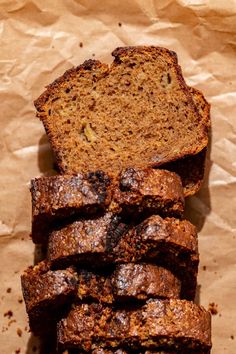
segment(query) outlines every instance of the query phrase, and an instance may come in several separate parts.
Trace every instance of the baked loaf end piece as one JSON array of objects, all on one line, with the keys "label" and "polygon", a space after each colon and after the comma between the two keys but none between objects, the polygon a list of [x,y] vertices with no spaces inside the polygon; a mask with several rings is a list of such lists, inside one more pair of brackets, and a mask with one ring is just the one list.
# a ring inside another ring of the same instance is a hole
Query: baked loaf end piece
[{"label": "baked loaf end piece", "polygon": [[206,124],[202,119],[193,101],[192,96],[183,78],[176,54],[164,48],[149,46],[117,48],[112,54],[115,59],[111,66],[92,60],[85,61],[82,65],[71,69],[49,86],[45,92],[35,101],[38,117],[42,120],[52,146],[60,171],[64,173],[76,173],[82,170],[91,170],[102,169],[106,171],[118,172],[123,168],[131,166],[146,167],[158,167],[165,163],[196,154],[201,151],[207,146],[208,141]]},{"label": "baked loaf end piece", "polygon": [[182,349],[183,352],[189,350],[208,351],[211,347],[211,318],[210,313],[203,308],[191,302],[183,300],[149,300],[144,306],[136,310],[114,310],[109,307],[105,307],[98,304],[84,304],[75,306],[70,312],[67,317],[59,322],[57,333],[59,345],[65,348],[70,348],[83,349],[87,351],[91,350],[94,344],[102,348],[121,347],[128,347],[134,349],[146,348],[147,349],[157,348],[165,350],[178,350]]},{"label": "baked loaf end piece", "polygon": [[63,308],[72,301],[77,292],[77,285],[78,277],[74,269],[70,267],[64,270],[51,271],[50,266],[46,261],[42,261],[37,265],[33,267],[29,267],[23,274],[21,277],[22,290],[27,312],[29,317],[30,328],[36,335],[45,332],[51,331],[55,328],[56,322],[63,313]]}]

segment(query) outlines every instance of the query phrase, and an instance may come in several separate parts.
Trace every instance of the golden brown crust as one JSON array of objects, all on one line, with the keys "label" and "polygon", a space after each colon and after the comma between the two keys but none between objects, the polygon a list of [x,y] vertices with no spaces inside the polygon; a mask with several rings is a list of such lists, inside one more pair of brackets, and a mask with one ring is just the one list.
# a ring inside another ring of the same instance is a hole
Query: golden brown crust
[{"label": "golden brown crust", "polygon": [[[64,85],[66,81],[74,79],[78,73],[78,72],[89,71],[89,72],[94,70],[95,69],[104,68],[104,69],[109,67],[99,61],[97,60],[88,59],[90,60],[87,60],[82,64],[76,67],[72,67],[72,68],[67,70],[64,74],[55,80],[50,84],[45,88],[47,88],[39,97],[39,98],[34,101],[35,108],[36,108],[38,112],[43,112],[44,106],[47,102],[50,97],[50,96],[54,91],[59,89],[60,87]],[[43,116],[39,115],[39,118],[43,118]]]},{"label": "golden brown crust", "polygon": [[180,300],[150,300],[141,309],[128,311],[120,310],[114,311],[110,308],[99,305],[78,305],[74,307],[66,318],[59,322],[57,334],[58,336],[58,342],[61,347],[83,349],[87,351],[91,350],[94,344],[100,347],[128,347],[134,349],[143,348],[157,348],[176,349],[205,351],[211,349],[211,318],[210,313],[203,308],[191,302]]},{"label": "golden brown crust", "polygon": [[115,59],[115,64],[120,61],[121,58],[129,56],[133,54],[139,55],[142,53],[148,53],[153,55],[156,56],[158,50],[158,54],[161,54],[165,60],[167,60],[169,64],[173,65],[174,64],[178,65],[178,60],[177,56],[175,52],[170,50],[163,47],[151,46],[129,46],[127,47],[119,47],[115,49],[112,53],[112,55]]}]

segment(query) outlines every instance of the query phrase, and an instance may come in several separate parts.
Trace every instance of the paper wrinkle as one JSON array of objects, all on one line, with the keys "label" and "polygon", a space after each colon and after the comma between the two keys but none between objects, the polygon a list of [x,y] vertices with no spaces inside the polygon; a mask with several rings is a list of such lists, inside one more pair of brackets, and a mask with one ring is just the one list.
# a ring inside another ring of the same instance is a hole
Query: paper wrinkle
[{"label": "paper wrinkle", "polygon": [[2,220],[0,220],[0,237],[5,236],[11,235],[13,230],[13,229],[8,226],[9,225],[4,224]]},{"label": "paper wrinkle", "polygon": [[[16,317],[17,325],[22,324],[22,330],[27,323],[24,306],[19,307],[16,297],[21,296],[19,274],[33,262],[33,245],[29,238],[31,221],[30,180],[37,176],[52,173],[52,159],[41,123],[35,116],[33,102],[43,91],[45,86],[60,76],[69,68],[80,64],[87,59],[98,59],[107,63],[112,61],[111,53],[116,46],[146,44],[163,46],[176,51],[187,83],[203,91],[212,106],[212,139],[210,159],[212,165],[201,192],[187,201],[190,214],[200,230],[199,240],[201,265],[207,266],[204,272],[200,266],[199,280],[201,287],[200,303],[207,307],[210,301],[217,303],[221,313],[213,317],[213,347],[212,354],[235,354],[235,342],[229,337],[233,334],[236,339],[235,303],[236,291],[235,281],[236,238],[236,219],[235,215],[236,195],[236,86],[235,56],[236,44],[236,0],[130,0],[115,2],[108,0],[59,0],[55,1],[39,0],[10,0],[0,2],[0,30],[0,92],[1,106],[0,129],[0,147],[1,151],[0,164],[0,259],[1,275],[4,280],[0,286],[1,293],[6,295],[6,287],[11,287],[13,296],[5,296],[1,303],[3,313],[11,308]],[[11,327],[1,335],[1,351],[5,354],[13,354],[19,347],[22,354],[30,354],[30,349],[26,350],[29,334],[23,332],[22,338],[16,336],[15,329]]]},{"label": "paper wrinkle", "polygon": [[29,155],[37,153],[39,151],[39,147],[37,146],[27,146],[29,147],[25,147],[11,152],[15,155],[19,157],[23,155]]}]

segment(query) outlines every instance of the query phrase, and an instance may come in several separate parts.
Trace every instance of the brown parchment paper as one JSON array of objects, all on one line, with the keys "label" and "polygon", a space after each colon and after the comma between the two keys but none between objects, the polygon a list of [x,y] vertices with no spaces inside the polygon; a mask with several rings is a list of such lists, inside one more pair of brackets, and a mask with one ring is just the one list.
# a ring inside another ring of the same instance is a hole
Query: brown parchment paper
[{"label": "brown parchment paper", "polygon": [[236,354],[236,247],[235,243],[236,223],[236,110],[236,0],[87,0],[0,0],[0,142],[0,272],[1,276],[0,289],[0,350],[2,354],[19,353],[38,353],[37,341],[30,336],[20,289],[20,272],[34,261],[34,247],[29,238],[31,203],[28,187],[30,178],[50,172],[52,168],[50,148],[41,123],[35,117],[33,101],[42,92],[44,87],[73,65],[78,65],[86,59],[94,57],[106,62],[111,62],[110,52],[117,46],[146,44],[164,46],[177,52],[187,83],[202,90],[212,105],[212,128],[211,149],[208,159],[205,183],[200,193],[187,201],[188,217],[198,226],[201,261],[199,279],[199,299],[201,304],[207,307],[209,303],[214,302],[218,305],[218,314],[213,317],[213,354]]}]

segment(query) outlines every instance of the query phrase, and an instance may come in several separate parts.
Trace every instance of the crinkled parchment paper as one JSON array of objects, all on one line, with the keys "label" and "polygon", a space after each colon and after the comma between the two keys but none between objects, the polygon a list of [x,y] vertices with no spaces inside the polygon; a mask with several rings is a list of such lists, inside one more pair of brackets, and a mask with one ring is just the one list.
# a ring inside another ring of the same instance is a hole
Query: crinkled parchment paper
[{"label": "crinkled parchment paper", "polygon": [[28,326],[24,306],[21,299],[20,272],[34,261],[34,247],[29,237],[30,225],[31,202],[28,188],[31,177],[47,173],[52,169],[52,160],[48,143],[41,123],[35,117],[33,102],[48,84],[70,67],[81,63],[86,59],[94,57],[106,62],[111,62],[110,52],[117,46],[146,44],[164,46],[177,52],[187,83],[203,91],[212,106],[212,130],[211,149],[208,159],[205,183],[200,193],[187,201],[188,215],[197,225],[199,230],[201,261],[199,279],[199,302],[206,307],[212,302],[218,305],[218,314],[213,317],[213,354],[236,354],[236,248],[235,244],[236,222],[236,106],[236,0],[230,0],[93,0],[0,0],[0,98],[1,102],[0,125],[0,269],[1,274],[0,315],[0,347],[3,354],[18,353],[37,353],[37,344],[27,331]]}]

